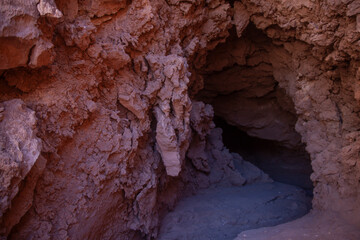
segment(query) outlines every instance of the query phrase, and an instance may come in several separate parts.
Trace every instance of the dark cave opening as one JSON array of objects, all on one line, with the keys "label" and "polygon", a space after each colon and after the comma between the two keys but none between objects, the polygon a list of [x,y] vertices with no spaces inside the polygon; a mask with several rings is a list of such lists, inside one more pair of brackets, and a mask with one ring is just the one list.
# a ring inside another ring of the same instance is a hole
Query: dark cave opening
[{"label": "dark cave opening", "polygon": [[223,141],[226,147],[232,152],[238,153],[246,160],[257,166],[271,177],[275,181],[300,187],[305,190],[308,196],[313,196],[313,184],[310,178],[312,171],[310,156],[306,151],[300,135],[295,129],[297,114],[292,99],[285,89],[281,87],[275,76],[279,77],[275,55],[281,50],[282,46],[277,45],[262,31],[256,28],[254,24],[250,23],[239,39],[234,28],[230,30],[230,35],[226,41],[218,46],[208,54],[206,66],[202,74],[204,78],[204,88],[197,94],[196,98],[213,106],[215,115],[214,123],[223,130]]},{"label": "dark cave opening", "polygon": [[[300,134],[295,130],[297,115],[293,101],[285,86],[280,84],[277,66],[273,61],[279,47],[261,31],[255,28],[254,24],[250,24],[239,39],[233,28],[226,42],[220,44],[206,56],[206,66],[197,72],[204,79],[200,91],[194,87],[193,111],[206,116],[202,125],[211,126],[211,132],[204,141],[196,129],[188,153],[190,168],[197,171],[191,171],[196,180],[196,184],[200,187],[194,195],[185,198],[178,203],[174,210],[167,214],[162,223],[159,239],[213,239],[226,240],[233,239],[244,230],[277,225],[302,217],[311,209],[313,187],[310,177],[312,170],[310,158],[301,139]],[[207,110],[198,107],[205,103]],[[214,129],[211,120],[216,124]]]},{"label": "dark cave opening", "polygon": [[308,196],[313,196],[313,184],[310,178],[312,171],[310,157],[302,145],[299,149],[290,149],[285,147],[274,141],[257,138],[249,136],[246,132],[241,130],[234,126],[229,125],[226,121],[219,117],[215,117],[214,121],[217,127],[220,127],[223,131],[222,135],[224,144],[231,152],[235,152],[241,155],[245,160],[250,162],[258,167],[270,176],[275,181],[300,187],[305,190]]}]

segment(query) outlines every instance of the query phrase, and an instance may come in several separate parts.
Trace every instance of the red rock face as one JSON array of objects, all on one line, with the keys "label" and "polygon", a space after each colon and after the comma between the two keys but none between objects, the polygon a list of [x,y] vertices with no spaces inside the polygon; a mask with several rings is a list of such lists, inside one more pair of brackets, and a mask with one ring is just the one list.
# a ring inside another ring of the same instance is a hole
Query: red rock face
[{"label": "red rock face", "polygon": [[[20,132],[11,133],[1,130],[2,140],[20,134],[27,147],[37,149],[31,161],[26,160],[26,147],[19,143],[18,154],[8,155],[9,151],[2,149],[1,169],[6,173],[1,176],[1,234],[11,239],[145,239],[156,238],[160,219],[164,213],[174,205],[177,199],[199,187],[205,187],[221,181],[237,185],[255,181],[266,181],[267,177],[260,171],[229,152],[222,144],[221,130],[214,128],[212,106],[193,100],[203,85],[204,74],[221,70],[234,64],[252,67],[249,71],[239,69],[240,81],[228,70],[221,73],[224,80],[220,88],[214,84],[217,91],[225,92],[242,89],[246,93],[238,98],[224,99],[223,103],[245,101],[247,96],[263,97],[277,85],[283,90],[272,98],[259,100],[264,109],[270,109],[264,118],[272,129],[283,129],[285,133],[276,135],[254,130],[254,120],[250,117],[244,120],[257,136],[276,140],[291,145],[297,145],[301,136],[312,159],[314,190],[314,209],[339,212],[354,224],[358,224],[360,172],[358,161],[359,145],[359,89],[360,84],[359,39],[359,5],[357,1],[332,1],[317,3],[309,1],[273,1],[251,0],[236,2],[232,6],[222,0],[196,1],[183,2],[174,0],[162,1],[135,0],[131,1],[65,1],[61,0],[15,1],[0,0],[0,100],[3,104],[1,127],[9,125]],[[266,36],[266,43],[250,43],[244,32],[249,22]],[[209,52],[226,40],[234,23],[238,38],[222,52]],[[253,169],[252,176],[237,172],[232,164],[234,160],[242,162],[244,169]],[[289,115],[285,114],[287,99],[292,100],[296,112]],[[6,114],[13,109],[23,123],[19,125]],[[284,105],[274,113],[273,102],[278,100]],[[8,172],[7,163],[18,163],[13,172]],[[241,119],[225,110],[228,118]],[[256,85],[251,82],[252,77],[257,79]],[[274,124],[278,116],[281,124]],[[30,142],[42,142],[35,146]],[[214,105],[215,111],[222,106]],[[12,184],[5,184],[13,178]],[[295,124],[296,132],[291,130]]]}]

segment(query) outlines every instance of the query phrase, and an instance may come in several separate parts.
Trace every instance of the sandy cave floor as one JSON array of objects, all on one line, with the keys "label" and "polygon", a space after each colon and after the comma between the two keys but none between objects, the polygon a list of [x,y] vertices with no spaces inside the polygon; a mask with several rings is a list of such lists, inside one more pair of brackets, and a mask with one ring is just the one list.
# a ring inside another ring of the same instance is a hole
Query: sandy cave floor
[{"label": "sandy cave floor", "polygon": [[179,202],[175,209],[164,218],[160,232],[159,240],[190,240],[194,239],[203,240],[223,240],[234,239],[241,232],[246,230],[268,226],[272,226],[293,220],[306,214],[311,209],[311,198],[307,197],[304,191],[300,188],[290,185],[275,182],[271,183],[262,183],[239,187],[211,187],[207,189],[200,190],[197,194],[184,199]]}]

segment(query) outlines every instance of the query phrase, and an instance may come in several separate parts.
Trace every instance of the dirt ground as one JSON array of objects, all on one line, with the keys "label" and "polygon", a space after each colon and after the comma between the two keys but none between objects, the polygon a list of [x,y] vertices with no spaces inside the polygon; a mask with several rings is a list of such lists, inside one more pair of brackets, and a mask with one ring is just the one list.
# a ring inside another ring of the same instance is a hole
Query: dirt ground
[{"label": "dirt ground", "polygon": [[234,239],[240,232],[245,230],[268,226],[272,226],[293,220],[302,216],[309,211],[311,204],[311,199],[306,196],[303,190],[294,186],[274,182],[272,183],[266,183],[254,184],[242,187],[218,187],[205,189],[200,191],[195,195],[182,200],[173,211],[168,214],[163,220],[159,238],[161,240],[189,240],[193,239],[204,240],[227,240]]}]

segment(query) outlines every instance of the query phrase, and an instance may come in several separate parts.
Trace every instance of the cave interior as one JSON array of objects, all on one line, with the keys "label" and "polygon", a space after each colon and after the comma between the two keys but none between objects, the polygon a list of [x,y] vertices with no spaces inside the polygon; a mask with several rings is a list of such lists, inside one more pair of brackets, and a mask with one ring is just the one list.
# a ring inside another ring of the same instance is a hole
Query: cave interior
[{"label": "cave interior", "polygon": [[208,54],[206,67],[202,72],[204,79],[204,88],[196,94],[196,99],[212,105],[214,109],[214,120],[216,127],[222,128],[222,136],[224,144],[230,151],[238,154],[268,174],[274,181],[297,186],[305,190],[308,196],[312,196],[313,184],[310,178],[312,171],[310,155],[307,153],[305,144],[301,142],[301,135],[294,130],[297,118],[293,102],[284,89],[280,87],[274,76],[272,64],[270,60],[272,56],[269,49],[275,46],[272,40],[250,23],[239,39],[234,28],[230,30],[230,35],[225,43],[221,44]]}]

